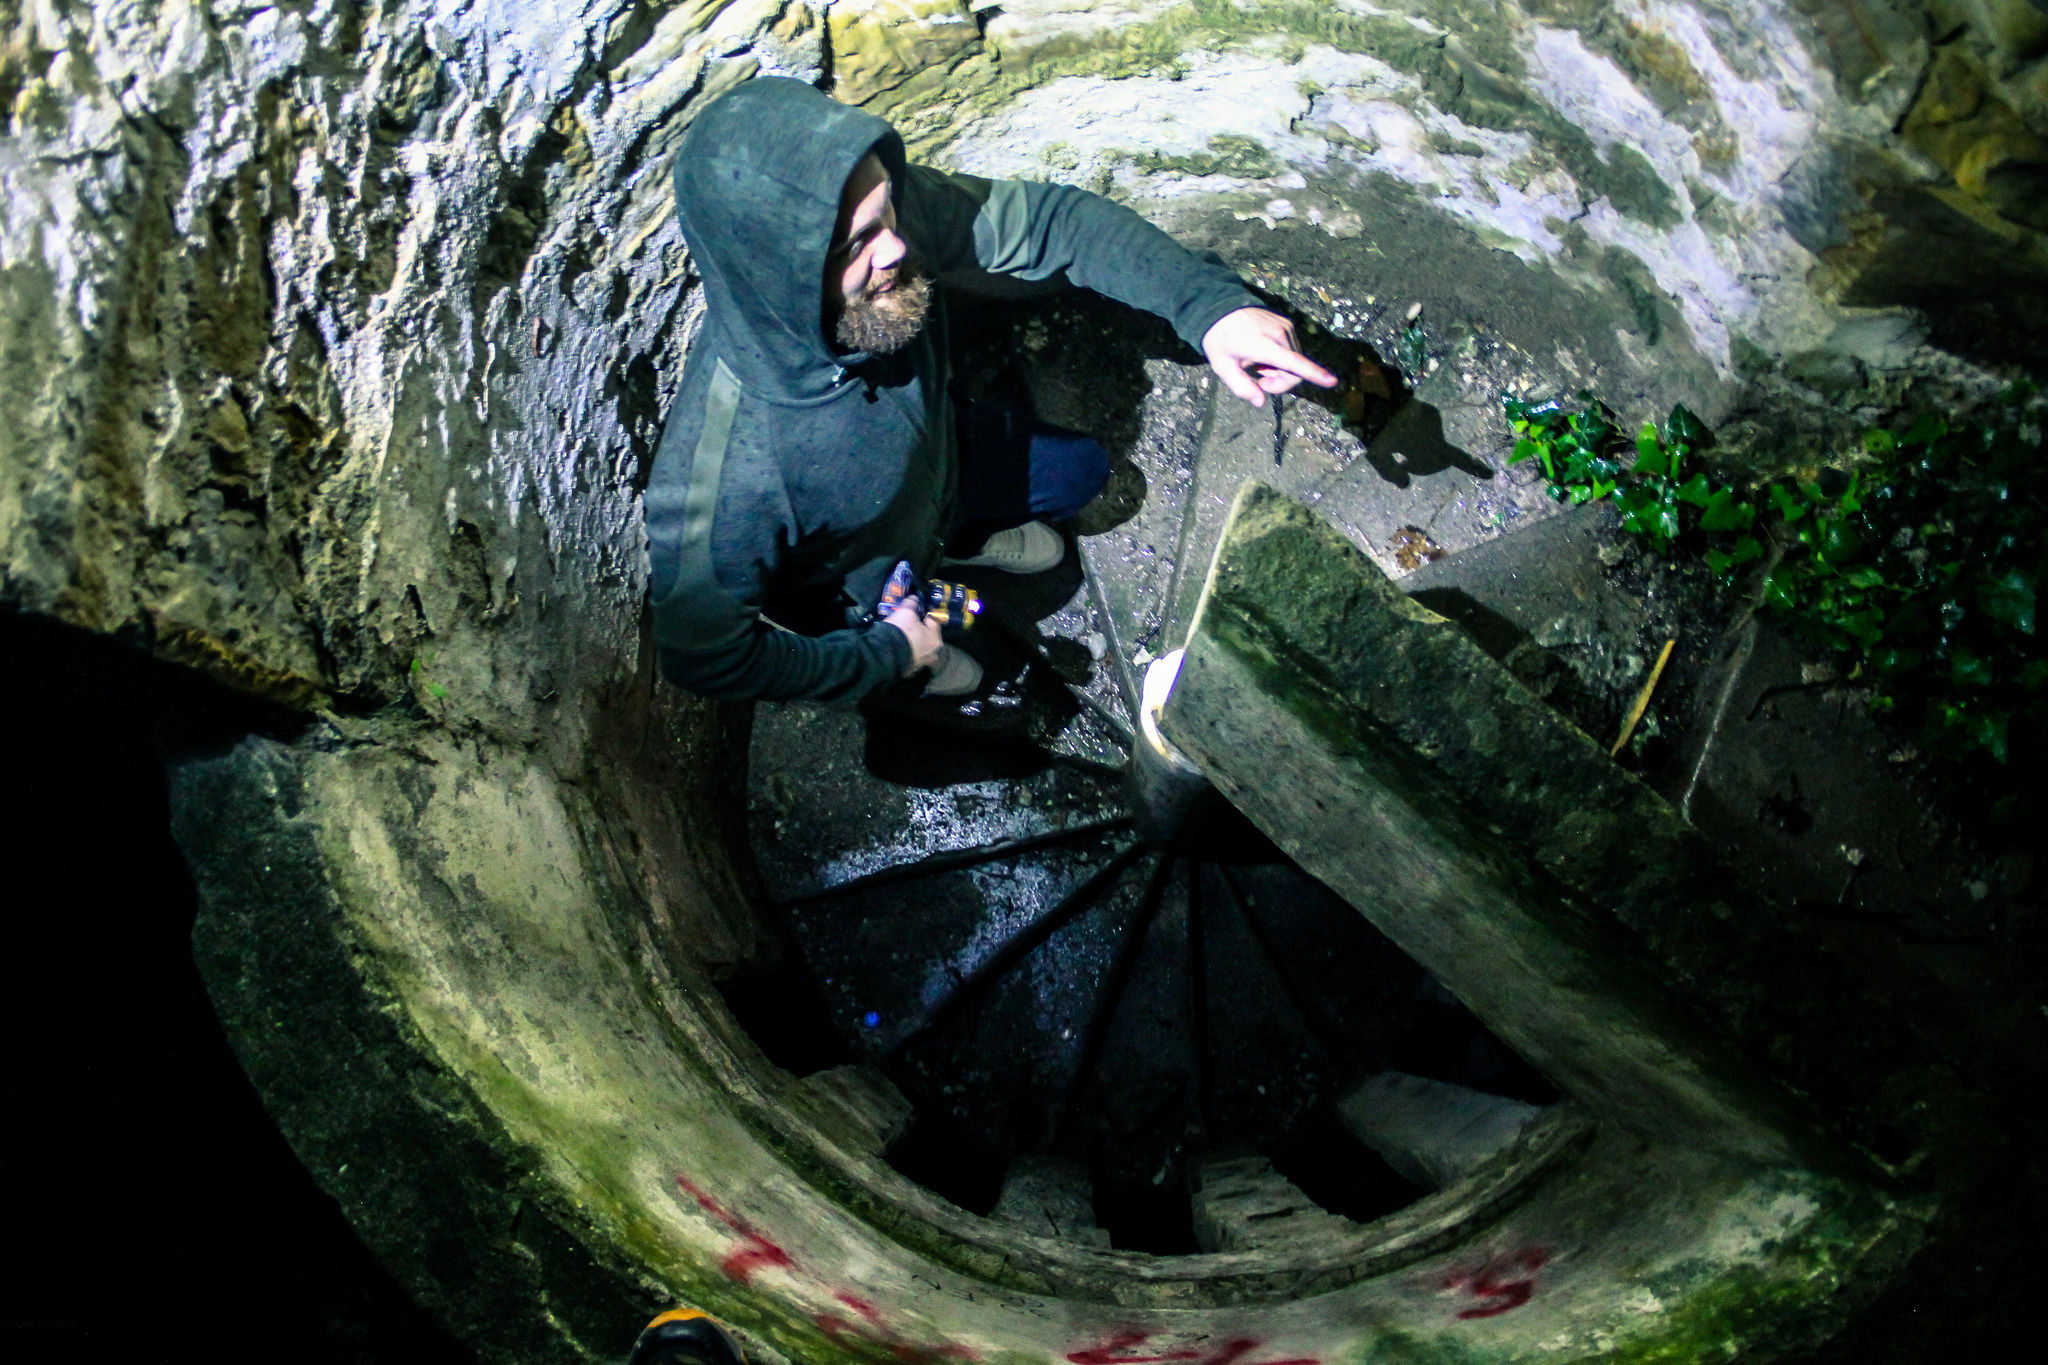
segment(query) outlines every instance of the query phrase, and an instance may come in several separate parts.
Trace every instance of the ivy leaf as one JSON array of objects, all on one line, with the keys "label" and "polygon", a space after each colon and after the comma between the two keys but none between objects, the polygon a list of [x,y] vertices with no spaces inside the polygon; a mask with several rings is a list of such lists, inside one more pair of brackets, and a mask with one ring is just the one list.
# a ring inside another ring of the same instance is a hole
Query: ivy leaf
[{"label": "ivy leaf", "polygon": [[1792,573],[1781,567],[1767,575],[1762,586],[1762,598],[1765,605],[1778,610],[1791,611],[1797,607],[1798,597],[1796,582]]},{"label": "ivy leaf", "polygon": [[1782,483],[1771,483],[1768,488],[1775,509],[1787,523],[1795,522],[1802,518],[1809,509],[1807,502],[1799,497]]},{"label": "ivy leaf", "polygon": [[1763,552],[1760,544],[1753,536],[1741,536],[1728,551],[1712,546],[1707,553],[1707,560],[1710,571],[1726,579],[1730,576],[1736,567],[1760,557]]},{"label": "ivy leaf", "polygon": [[1980,712],[1970,719],[1966,732],[1972,745],[1989,753],[2000,764],[2007,763],[2010,714],[2002,710]]},{"label": "ivy leaf", "polygon": [[1932,413],[1921,415],[1898,440],[1899,445],[1929,445],[1945,436],[1949,430],[1946,420]]},{"label": "ivy leaf", "polygon": [[1668,547],[1668,542],[1678,534],[1678,521],[1676,508],[1669,498],[1644,485],[1637,485],[1626,492],[1621,500],[1624,528],[1649,539],[1660,554]]},{"label": "ivy leaf", "polygon": [[1677,508],[1667,503],[1659,507],[1656,519],[1657,537],[1661,542],[1658,547],[1660,552],[1668,547],[1668,543],[1677,538],[1681,530]]},{"label": "ivy leaf", "polygon": [[1853,568],[1844,573],[1844,578],[1853,586],[1860,589],[1874,588],[1882,584],[1884,580],[1882,572],[1875,567],[1866,565]]},{"label": "ivy leaf", "polygon": [[1868,607],[1863,610],[1843,615],[1836,624],[1841,630],[1867,647],[1873,647],[1881,640],[1883,613],[1878,607]]},{"label": "ivy leaf", "polygon": [[2012,570],[1999,579],[1980,587],[1977,598],[1979,607],[1993,619],[2010,626],[2029,636],[2036,633],[2036,584],[2032,578],[2019,570]]},{"label": "ivy leaf", "polygon": [[1666,424],[1667,431],[1672,439],[1684,442],[1695,447],[1704,447],[1714,442],[1713,434],[1704,422],[1682,404],[1678,404],[1672,409]]},{"label": "ivy leaf", "polygon": [[446,687],[438,683],[430,682],[427,687],[429,694],[438,700],[446,700],[448,693]]},{"label": "ivy leaf", "polygon": [[1838,564],[1848,563],[1860,556],[1865,546],[1863,538],[1854,525],[1845,518],[1837,517],[1826,521],[1823,537],[1823,552],[1830,562]]},{"label": "ivy leaf", "polygon": [[1645,476],[1659,476],[1668,472],[1668,460],[1658,439],[1654,423],[1645,422],[1638,433],[1636,440],[1637,459],[1633,468],[1637,474]]},{"label": "ivy leaf", "polygon": [[1950,651],[1951,679],[1959,686],[1987,686],[1993,681],[1994,671],[1990,661],[1966,649],[1956,647]]},{"label": "ivy leaf", "polygon": [[1705,504],[1700,524],[1703,529],[1710,531],[1727,531],[1746,530],[1754,523],[1755,509],[1746,502],[1737,500],[1734,489],[1724,487],[1713,492]]},{"label": "ivy leaf", "polygon": [[1897,448],[1898,440],[1891,431],[1879,428],[1866,431],[1861,438],[1861,443],[1865,451],[1874,455],[1889,453]]},{"label": "ivy leaf", "polygon": [[1573,421],[1574,428],[1582,442],[1590,449],[1596,449],[1619,435],[1619,429],[1597,409],[1582,414]]},{"label": "ivy leaf", "polygon": [[1537,442],[1525,437],[1517,441],[1509,460],[1510,465],[1521,462],[1538,454],[1540,448]]}]

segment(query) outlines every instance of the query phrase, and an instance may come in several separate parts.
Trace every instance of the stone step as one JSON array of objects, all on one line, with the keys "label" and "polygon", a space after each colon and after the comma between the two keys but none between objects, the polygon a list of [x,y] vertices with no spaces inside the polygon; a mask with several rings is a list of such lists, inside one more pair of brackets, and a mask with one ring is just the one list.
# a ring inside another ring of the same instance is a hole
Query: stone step
[{"label": "stone step", "polygon": [[1600,634],[1633,634],[1643,606],[1611,583],[1602,556],[1622,534],[1609,504],[1595,501],[1523,524],[1514,533],[1468,547],[1422,565],[1397,580],[1402,591],[1467,629],[1481,646],[1499,658],[1510,633],[1528,637],[1544,648],[1589,641]]},{"label": "stone step", "polygon": [[1390,1071],[1368,1078],[1335,1102],[1342,1125],[1404,1177],[1424,1189],[1441,1189],[1456,1183],[1513,1142],[1543,1110],[1539,1106],[1427,1078]]},{"label": "stone step", "polygon": [[1323,1210],[1262,1156],[1254,1152],[1234,1152],[1206,1159],[1197,1169],[1193,1194],[1194,1226],[1197,1243],[1204,1252],[1241,1252],[1282,1245],[1297,1246],[1310,1239],[1348,1234],[1358,1226],[1350,1220]]},{"label": "stone step", "polygon": [[1109,1231],[1096,1225],[1091,1180],[1086,1166],[1079,1161],[1046,1153],[1027,1153],[1016,1158],[1006,1172],[998,1201],[988,1217],[1035,1235],[1104,1249],[1112,1244]]},{"label": "stone step", "polygon": [[1526,690],[1457,628],[1418,607],[1327,523],[1272,488],[1248,484],[1237,500],[1161,729],[1264,832],[1433,972],[1508,1044],[1566,1090],[1623,1127],[1754,1159],[1793,1161],[1814,1139],[1783,1095],[1747,1071],[1658,992],[1656,970],[1628,938],[1712,932],[1727,881],[1713,874],[1711,852],[1670,808]]},{"label": "stone step", "polygon": [[794,1088],[820,1128],[851,1150],[883,1157],[907,1133],[914,1119],[913,1106],[892,1081],[875,1067],[855,1064],[830,1068],[800,1079]]},{"label": "stone step", "polygon": [[[1876,1166],[1824,1136],[1798,1101],[1737,1058],[1660,978],[1660,963],[1680,944],[1711,944],[1743,893],[1678,814],[1520,685],[1461,630],[1407,596],[1326,521],[1273,489],[1249,484],[1236,498],[1160,727],[1263,832],[1443,982],[1502,1039],[1548,1077],[1600,1125],[1599,1151],[1545,1189],[1539,1246],[1625,1241],[1631,1264],[1686,1267],[1658,1291],[1664,1312],[1681,1299],[1720,1303],[1755,1276],[1728,1230],[1756,1217],[1738,1172],[1760,1172],[1771,1189],[1801,1188],[1800,1202],[1775,1204],[1769,1246],[1826,1237],[1826,1274],[1794,1271],[1806,1314],[1826,1313],[1898,1264],[1893,1246],[1917,1241],[1931,1203],[1894,1200]],[[1437,1182],[1454,1177],[1492,1137],[1475,1111],[1469,1149],[1450,1131],[1418,1136],[1434,1119],[1398,1110],[1416,1096],[1406,1081],[1384,1083],[1355,1123]],[[1246,1206],[1260,1174],[1246,1170]],[[1419,1159],[1435,1143],[1435,1171]]]},{"label": "stone step", "polygon": [[1129,521],[1081,541],[1090,581],[1107,621],[1112,657],[1120,664],[1127,703],[1134,708],[1148,662],[1182,645],[1231,502],[1244,480],[1257,479],[1312,507],[1389,572],[1401,572],[1410,556],[1426,559],[1483,544],[1503,526],[1523,527],[1550,517],[1558,508],[1525,480],[1491,469],[1486,462],[1449,442],[1439,410],[1415,398],[1404,403],[1368,447],[1330,411],[1298,394],[1275,396],[1256,409],[1211,380],[1204,380],[1202,417],[1193,442],[1142,442],[1132,453],[1148,484],[1143,506]]}]

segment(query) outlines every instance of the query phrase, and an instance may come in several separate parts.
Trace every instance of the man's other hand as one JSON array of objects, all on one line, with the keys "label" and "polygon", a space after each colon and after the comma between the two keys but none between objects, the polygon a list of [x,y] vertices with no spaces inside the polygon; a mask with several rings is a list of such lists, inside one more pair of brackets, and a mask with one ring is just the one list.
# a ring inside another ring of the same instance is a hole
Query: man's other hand
[{"label": "man's other hand", "polygon": [[1256,407],[1263,406],[1266,394],[1285,394],[1305,379],[1324,388],[1335,387],[1338,378],[1297,351],[1293,325],[1285,317],[1265,309],[1249,307],[1230,312],[1211,326],[1203,338],[1202,347],[1212,367],[1227,388]]},{"label": "man's other hand", "polygon": [[901,631],[910,642],[913,658],[904,676],[936,665],[942,646],[940,626],[921,615],[915,603],[906,601],[884,615],[883,622]]}]

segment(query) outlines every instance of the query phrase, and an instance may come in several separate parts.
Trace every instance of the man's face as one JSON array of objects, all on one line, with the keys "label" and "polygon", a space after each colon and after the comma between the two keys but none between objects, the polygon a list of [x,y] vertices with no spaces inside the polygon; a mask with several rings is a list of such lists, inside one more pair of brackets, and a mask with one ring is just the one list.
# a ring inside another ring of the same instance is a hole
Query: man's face
[{"label": "man's face", "polygon": [[918,272],[903,238],[897,234],[891,182],[879,159],[871,152],[855,167],[842,193],[832,246],[826,262],[825,299],[828,325],[839,344],[847,349],[886,353],[901,349],[919,330],[929,305],[929,284]]}]

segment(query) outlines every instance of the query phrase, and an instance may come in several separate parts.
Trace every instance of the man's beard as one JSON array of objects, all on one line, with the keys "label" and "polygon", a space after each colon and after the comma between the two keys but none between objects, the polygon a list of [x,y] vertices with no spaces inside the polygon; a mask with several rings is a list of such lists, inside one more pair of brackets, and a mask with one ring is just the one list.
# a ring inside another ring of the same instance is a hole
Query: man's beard
[{"label": "man's beard", "polygon": [[888,355],[905,347],[922,328],[931,304],[931,283],[914,260],[907,259],[895,269],[893,286],[881,293],[866,292],[846,304],[835,325],[835,340],[846,350]]}]

